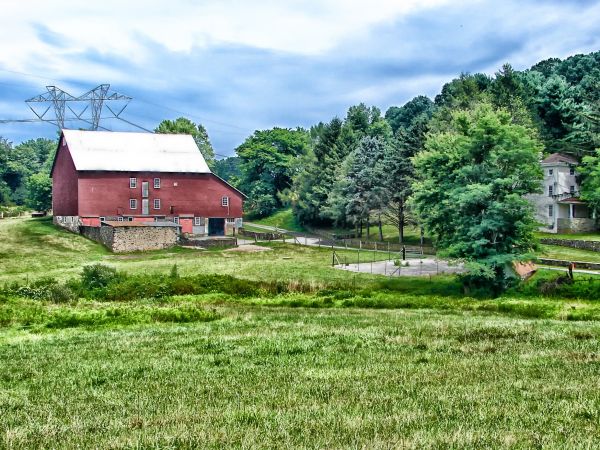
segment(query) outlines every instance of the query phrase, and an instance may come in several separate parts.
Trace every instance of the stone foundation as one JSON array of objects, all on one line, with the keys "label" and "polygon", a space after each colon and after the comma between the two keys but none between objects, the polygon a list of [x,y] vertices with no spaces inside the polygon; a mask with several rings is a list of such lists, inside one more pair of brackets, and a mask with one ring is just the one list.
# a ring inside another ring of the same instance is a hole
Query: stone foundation
[{"label": "stone foundation", "polygon": [[53,216],[53,224],[60,227],[64,228],[74,233],[80,233],[79,229],[82,224],[81,219],[77,216]]},{"label": "stone foundation", "polygon": [[119,223],[118,225],[104,224],[99,227],[81,226],[80,229],[81,234],[104,245],[112,251],[118,253],[141,251],[156,250],[173,247],[177,244],[178,234],[178,226],[161,226],[153,224],[135,224]]},{"label": "stone foundation", "polygon": [[574,218],[568,219],[558,218],[557,221],[557,229],[558,233],[579,233],[592,232],[597,229],[596,224],[596,220],[588,218]]}]

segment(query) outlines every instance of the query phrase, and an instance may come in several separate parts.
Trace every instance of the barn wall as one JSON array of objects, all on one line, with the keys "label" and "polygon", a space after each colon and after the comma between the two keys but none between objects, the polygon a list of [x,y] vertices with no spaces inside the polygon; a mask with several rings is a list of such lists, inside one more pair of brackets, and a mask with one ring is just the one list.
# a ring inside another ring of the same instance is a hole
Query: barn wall
[{"label": "barn wall", "polygon": [[67,145],[62,145],[62,140],[61,138],[52,173],[52,207],[54,216],[78,216],[78,189],[77,172]]},{"label": "barn wall", "polygon": [[[79,191],[78,202],[81,216],[111,216],[115,215],[142,216],[142,182],[147,181],[149,185],[149,216],[159,215],[169,217],[184,215],[200,217],[210,217],[237,218],[242,217],[242,195],[211,174],[176,174],[152,173],[84,172],[79,172]],[[137,177],[137,187],[133,189],[129,188],[129,177]],[[161,178],[161,187],[156,189],[152,186],[154,177]],[[229,196],[229,207],[220,206],[222,196]],[[137,209],[130,210],[129,199],[137,199]],[[154,209],[154,198],[161,199],[161,209]]]}]

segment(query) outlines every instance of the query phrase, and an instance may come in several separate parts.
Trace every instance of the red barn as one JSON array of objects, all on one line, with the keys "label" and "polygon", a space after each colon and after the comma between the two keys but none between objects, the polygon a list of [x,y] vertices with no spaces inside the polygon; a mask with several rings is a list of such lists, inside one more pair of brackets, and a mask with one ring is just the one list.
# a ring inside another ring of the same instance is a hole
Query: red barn
[{"label": "red barn", "polygon": [[101,221],[171,221],[181,225],[182,232],[200,235],[220,235],[234,233],[242,224],[242,204],[245,195],[211,172],[193,138],[189,135],[63,130],[59,142],[51,173],[53,184],[53,216],[56,224],[77,232],[80,225],[99,226]]}]

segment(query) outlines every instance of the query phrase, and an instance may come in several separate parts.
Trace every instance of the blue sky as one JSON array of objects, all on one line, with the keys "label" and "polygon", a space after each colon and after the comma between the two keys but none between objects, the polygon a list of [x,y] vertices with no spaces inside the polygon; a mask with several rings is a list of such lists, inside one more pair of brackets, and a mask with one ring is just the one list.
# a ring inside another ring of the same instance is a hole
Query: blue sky
[{"label": "blue sky", "polygon": [[[492,75],[506,61],[518,69],[525,69],[542,59],[600,50],[600,1],[466,0],[372,0],[368,2],[353,0],[257,0],[251,1],[221,0],[120,1],[84,2],[73,0],[8,0],[0,20],[0,119],[33,118],[23,100],[43,92],[46,85],[57,85],[76,96],[99,84],[109,82],[114,90],[134,97],[122,117],[152,130],[162,119],[184,115],[205,125],[217,153],[227,155],[257,128],[306,126],[344,114],[349,106],[362,102],[385,109],[402,104],[417,95],[436,96],[444,83],[464,72],[484,72]],[[16,143],[39,136],[54,137],[57,131],[47,124],[0,124],[0,135]],[[107,129],[135,131],[134,127],[114,120],[103,122]]]}]

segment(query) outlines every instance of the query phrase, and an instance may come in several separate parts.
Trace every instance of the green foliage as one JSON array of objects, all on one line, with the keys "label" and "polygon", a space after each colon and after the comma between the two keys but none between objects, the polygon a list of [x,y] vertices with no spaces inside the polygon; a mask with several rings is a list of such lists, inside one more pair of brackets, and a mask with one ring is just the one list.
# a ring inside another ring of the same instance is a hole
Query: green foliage
[{"label": "green foliage", "polygon": [[155,130],[156,133],[171,134],[187,134],[192,135],[198,147],[209,167],[214,167],[215,161],[215,154],[207,132],[205,128],[202,124],[197,124],[186,118],[180,117],[174,120],[163,120]]},{"label": "green foliage", "polygon": [[39,173],[32,175],[28,178],[26,186],[27,190],[27,197],[26,202],[27,206],[37,211],[48,211],[52,206],[52,180],[46,173]]},{"label": "green foliage", "polygon": [[[43,179],[48,177],[56,149],[56,141],[41,138],[26,141],[14,147],[11,143],[0,137],[0,204],[8,205],[13,204],[22,205],[31,201],[35,204],[43,207],[48,204],[48,196],[45,188],[40,192],[34,188],[33,194],[41,196],[37,198],[28,198],[32,192],[28,189],[28,180],[35,174],[34,183],[37,187]],[[40,208],[40,210],[50,209],[48,208]],[[41,184],[47,185],[47,181]]]},{"label": "green foliage", "polygon": [[237,187],[241,176],[240,163],[240,158],[235,156],[231,157],[227,157],[219,160],[214,161],[213,171],[215,174],[229,183]]},{"label": "green foliage", "polygon": [[115,268],[98,263],[92,265],[84,266],[82,270],[80,281],[83,289],[86,291],[94,291],[105,288],[110,284],[120,278],[120,277]]},{"label": "green foliage", "polygon": [[279,128],[274,128],[270,130],[257,131],[235,150],[240,160],[241,178],[239,188],[249,196],[246,205],[246,213],[251,217],[263,217],[271,214],[277,209],[282,207],[281,195],[290,188],[296,167],[296,161],[308,152],[310,140],[309,132],[300,128],[295,130]]},{"label": "green foliage", "polygon": [[581,199],[587,202],[593,211],[598,215],[600,212],[600,149],[597,149],[595,156],[584,156],[582,163],[578,168],[579,173],[582,175],[583,179],[580,189],[580,195]]},{"label": "green foliage", "polygon": [[494,110],[489,104],[482,104],[472,110],[453,113],[449,131],[429,134],[424,151],[416,155],[413,159],[418,180],[414,187],[413,205],[421,221],[436,240],[438,245],[449,257],[466,259],[471,264],[471,273],[464,278],[465,284],[472,287],[489,286],[496,291],[504,287],[505,265],[532,250],[534,245],[532,207],[522,196],[539,191],[542,174],[537,160],[542,146],[533,138],[529,129],[512,123],[510,114],[503,110]]}]

